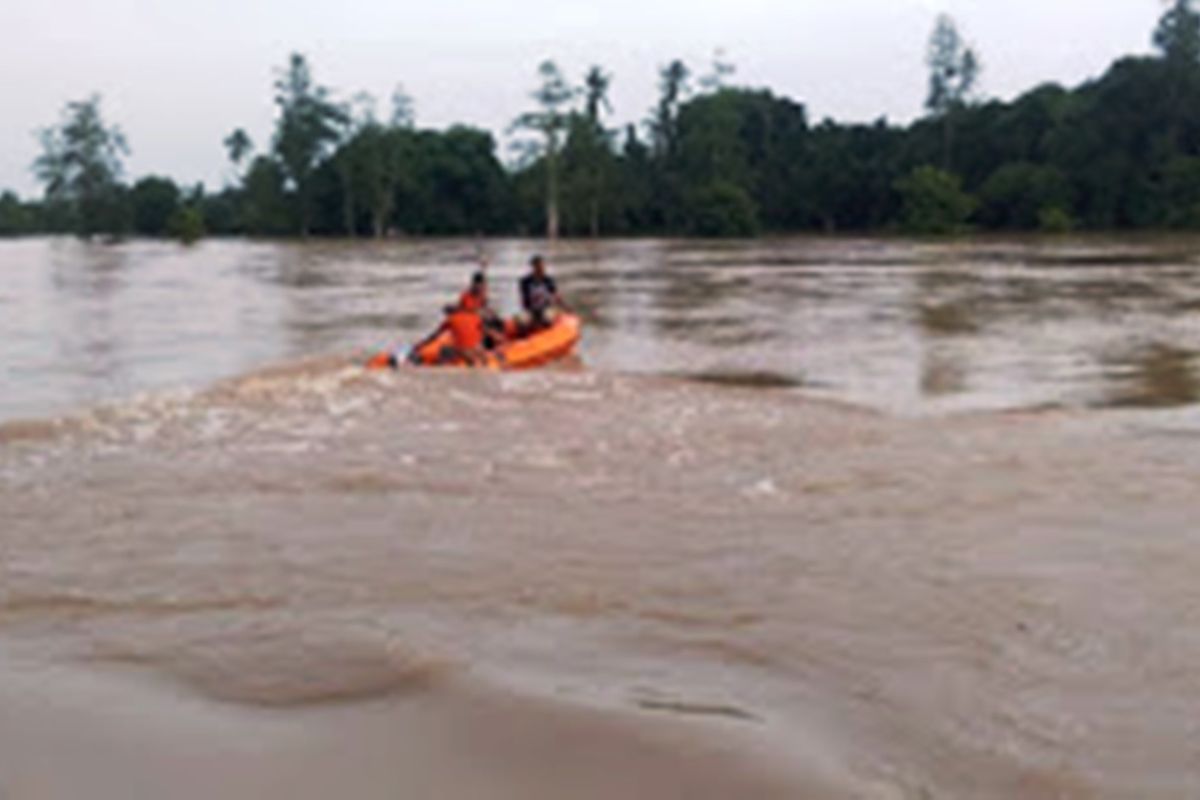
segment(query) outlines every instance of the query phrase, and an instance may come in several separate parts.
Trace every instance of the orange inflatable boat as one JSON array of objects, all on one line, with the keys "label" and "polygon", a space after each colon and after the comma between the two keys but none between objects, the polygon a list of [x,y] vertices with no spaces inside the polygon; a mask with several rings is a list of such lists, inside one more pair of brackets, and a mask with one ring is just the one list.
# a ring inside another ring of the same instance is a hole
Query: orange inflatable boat
[{"label": "orange inflatable boat", "polygon": [[[452,344],[449,332],[444,333],[417,350],[409,354],[408,361],[416,366],[444,366],[471,367],[495,370],[510,369],[526,369],[542,366],[571,354],[581,336],[581,321],[576,315],[565,313],[559,315],[550,326],[521,337],[513,338],[494,350],[486,352],[485,361],[477,364],[469,364],[460,360],[444,363],[442,359],[443,351]],[[375,355],[367,364],[369,369],[384,369],[397,366],[398,357],[393,353],[382,352]],[[515,323],[506,323],[510,337],[515,334]]]}]

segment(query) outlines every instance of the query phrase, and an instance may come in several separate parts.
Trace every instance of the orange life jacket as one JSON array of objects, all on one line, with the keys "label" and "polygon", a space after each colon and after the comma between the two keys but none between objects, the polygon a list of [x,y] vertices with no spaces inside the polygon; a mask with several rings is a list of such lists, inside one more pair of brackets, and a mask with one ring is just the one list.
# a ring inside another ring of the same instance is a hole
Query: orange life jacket
[{"label": "orange life jacket", "polygon": [[477,311],[483,308],[483,303],[480,297],[468,290],[461,294],[459,301],[459,308],[469,311]]},{"label": "orange life jacket", "polygon": [[460,307],[451,313],[447,318],[447,322],[455,347],[465,350],[473,350],[482,347],[484,340],[483,321],[479,314],[475,311]]}]

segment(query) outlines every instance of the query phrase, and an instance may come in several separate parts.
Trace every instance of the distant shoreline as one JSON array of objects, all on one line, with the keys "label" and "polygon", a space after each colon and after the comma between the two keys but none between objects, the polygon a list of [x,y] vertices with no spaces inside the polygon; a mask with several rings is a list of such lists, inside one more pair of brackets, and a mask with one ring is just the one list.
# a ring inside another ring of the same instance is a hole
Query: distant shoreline
[{"label": "distant shoreline", "polygon": [[[479,236],[468,234],[430,234],[396,235],[379,238],[365,236],[349,237],[336,235],[288,236],[264,236],[241,234],[208,235],[195,242],[242,242],[246,243],[372,245],[430,242],[448,243],[455,242],[480,243],[521,241],[547,249],[557,244],[617,243],[622,242],[684,242],[694,244],[708,243],[733,245],[759,242],[798,241],[848,241],[857,240],[904,243],[911,242],[938,244],[985,241],[1034,241],[1051,243],[1078,240],[1148,240],[1159,239],[1200,240],[1200,230],[1182,230],[1158,228],[1116,229],[1078,230],[1065,232],[986,230],[965,231],[951,234],[921,235],[892,230],[852,231],[792,231],[764,232],[748,237],[715,237],[661,234],[608,235],[597,237],[578,236],[564,237],[551,241],[542,236],[517,233],[498,233]],[[0,237],[0,243],[39,240],[59,240],[101,245],[118,245],[137,242],[177,244],[177,240],[168,236],[128,236],[110,241],[101,241],[101,236],[89,239],[62,232],[33,232]]]}]

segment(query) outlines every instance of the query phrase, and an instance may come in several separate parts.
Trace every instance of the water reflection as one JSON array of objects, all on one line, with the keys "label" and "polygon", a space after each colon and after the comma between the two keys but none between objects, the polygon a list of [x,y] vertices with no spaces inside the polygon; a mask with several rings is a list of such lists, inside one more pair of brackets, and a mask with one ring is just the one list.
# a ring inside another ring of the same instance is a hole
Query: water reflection
[{"label": "water reflection", "polygon": [[104,300],[122,288],[126,282],[125,270],[129,263],[129,251],[115,246],[65,239],[57,239],[52,241],[48,250],[51,280],[56,291],[73,298],[88,300]]},{"label": "water reflection", "polygon": [[802,387],[806,385],[804,381],[794,376],[766,371],[708,371],[692,374],[684,374],[683,377],[702,383],[717,385],[761,389],[793,389]]},{"label": "water reflection", "polygon": [[921,305],[919,309],[919,322],[925,332],[932,336],[956,336],[978,334],[980,326],[970,306],[964,302],[944,302],[936,305]]},{"label": "water reflection", "polygon": [[961,354],[941,349],[932,348],[924,354],[921,366],[920,387],[922,394],[928,397],[941,397],[965,393],[968,387],[966,363]]},{"label": "water reflection", "polygon": [[965,269],[953,270],[932,269],[919,271],[917,278],[917,290],[915,296],[917,322],[925,335],[935,338],[978,334],[981,327],[981,294],[978,276],[970,273]]},{"label": "water reflection", "polygon": [[127,273],[131,267],[128,251],[95,242],[81,242],[63,239],[55,241],[50,249],[50,273],[51,297],[44,299],[53,321],[49,328],[55,336],[53,363],[67,379],[72,403],[88,406],[103,397],[119,394],[130,382],[128,332],[118,306],[129,281]]},{"label": "water reflection", "polygon": [[1199,362],[1196,352],[1160,343],[1155,343],[1121,357],[1111,358],[1109,365],[1113,384],[1104,404],[1117,407],[1178,407],[1200,402],[1200,371],[1196,368]]}]

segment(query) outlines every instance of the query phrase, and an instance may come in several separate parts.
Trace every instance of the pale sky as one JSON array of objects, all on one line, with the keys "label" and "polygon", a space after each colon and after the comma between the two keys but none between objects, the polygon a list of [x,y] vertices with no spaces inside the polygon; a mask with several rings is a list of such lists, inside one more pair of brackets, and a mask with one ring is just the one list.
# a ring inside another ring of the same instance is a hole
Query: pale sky
[{"label": "pale sky", "polygon": [[63,103],[99,91],[107,119],[123,128],[132,148],[127,177],[158,173],[217,189],[229,174],[221,141],[232,128],[244,126],[259,147],[268,145],[274,110],[270,94],[273,72],[294,49],[308,55],[318,81],[345,98],[364,90],[378,97],[383,112],[394,85],[402,82],[414,99],[418,125],[440,127],[459,121],[503,133],[512,119],[529,106],[538,62],[551,57],[576,79],[594,62],[612,73],[613,124],[642,120],[655,99],[656,67],[678,56],[703,73],[718,48],[737,66],[735,84],[766,87],[805,103],[812,119],[908,121],[920,113],[926,86],[925,45],[937,12],[949,11],[983,60],[982,89],[986,96],[1008,99],[1048,79],[1071,86],[1099,74],[1118,56],[1148,52],[1152,28],[1165,7],[1164,0],[655,0],[340,0],[0,0],[0,185],[30,196],[38,190],[28,167],[38,152],[34,131],[56,121]]}]

